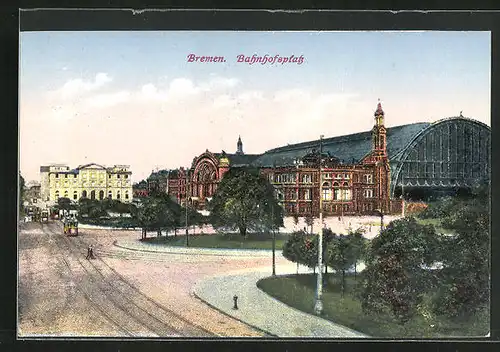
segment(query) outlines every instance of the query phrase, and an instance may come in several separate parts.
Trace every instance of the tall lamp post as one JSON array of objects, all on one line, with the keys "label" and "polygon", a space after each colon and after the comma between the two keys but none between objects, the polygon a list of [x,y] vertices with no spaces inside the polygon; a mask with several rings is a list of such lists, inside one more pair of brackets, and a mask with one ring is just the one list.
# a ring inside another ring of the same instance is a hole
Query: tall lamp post
[{"label": "tall lamp post", "polygon": [[276,235],[274,227],[275,225],[274,206],[273,202],[272,204],[271,202],[272,220],[272,224],[271,222],[272,230],[272,276],[276,276],[276,270],[275,253]]},{"label": "tall lamp post", "polygon": [[[270,227],[272,234],[272,276],[276,276],[275,252],[276,236],[276,234],[274,230],[275,221],[274,210],[274,202],[270,202],[266,199],[264,202],[265,208],[264,206],[264,211],[266,211],[267,205],[271,206],[271,223]],[[257,207],[260,211],[260,207],[258,203]]]},{"label": "tall lamp post", "polygon": [[382,233],[384,224],[383,219],[384,215],[381,209],[376,209],[376,211],[380,217],[380,233]]},{"label": "tall lamp post", "polygon": [[322,245],[323,239],[323,222],[322,199],[322,140],[324,136],[322,134],[320,137],[319,166],[319,217],[320,225],[319,223],[318,254],[318,268],[317,279],[316,296],[316,300],[314,310],[317,315],[319,315],[323,312],[322,293],[322,273],[323,251]]},{"label": "tall lamp post", "polygon": [[405,215],[405,206],[404,189],[404,178],[402,175],[402,191],[401,195],[402,199],[402,216],[404,219]]},{"label": "tall lamp post", "polygon": [[190,246],[189,245],[189,239],[188,220],[188,198],[189,194],[188,189],[188,169],[186,169],[186,174],[185,183],[186,181],[185,190],[185,229],[186,243],[186,247]]}]

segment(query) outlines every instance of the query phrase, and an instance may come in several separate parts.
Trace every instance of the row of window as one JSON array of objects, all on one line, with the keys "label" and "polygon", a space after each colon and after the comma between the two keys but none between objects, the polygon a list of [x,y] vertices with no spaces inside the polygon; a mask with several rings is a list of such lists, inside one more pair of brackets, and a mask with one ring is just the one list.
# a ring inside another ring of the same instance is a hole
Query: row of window
[{"label": "row of window", "polygon": [[[84,191],[82,191],[81,197],[84,198],[96,199],[96,191],[92,190],[89,195],[85,189]],[[104,192],[102,189],[98,194],[98,199],[103,201],[104,197]],[[73,194],[73,200],[77,200],[79,199],[78,195],[78,191],[74,191]],[[58,190],[55,192],[55,196],[56,200],[60,198],[61,196],[59,191]],[[67,198],[69,198],[69,193],[66,189],[64,192],[62,197]],[[116,195],[116,199],[120,200],[121,198],[120,191],[117,191]],[[128,191],[125,191],[125,194],[124,199],[128,200],[129,199],[129,195]],[[112,191],[108,191],[108,198],[111,199],[112,197]]]},{"label": "row of window", "polygon": [[[322,200],[329,201],[333,200],[338,201],[345,201],[352,200],[352,191],[349,189],[333,189],[333,193],[331,188],[322,188]],[[363,197],[368,199],[374,197],[374,189],[363,189]],[[311,200],[311,190],[302,190],[303,200]],[[297,192],[288,192],[288,199],[293,200],[297,199]],[[284,200],[284,195],[283,191],[279,190],[275,193],[277,193],[277,200]]]},{"label": "row of window", "polygon": [[[64,178],[68,178],[68,175],[72,175],[73,177],[71,178],[75,178],[78,176],[75,174],[69,174],[65,173],[60,175],[64,175]],[[82,178],[87,178],[87,174],[82,174]],[[59,173],[56,173],[54,177],[57,178],[59,178]],[[95,174],[91,174],[91,178],[96,178],[96,176]],[[108,174],[108,178],[110,179],[112,178],[112,174]],[[120,174],[116,174],[116,178],[118,178],[119,179],[121,175]],[[125,173],[124,178],[127,179],[129,175]],[[103,175],[105,174],[100,174],[101,178],[103,178]],[[61,178],[63,178],[62,176]]]},{"label": "row of window", "polygon": [[350,179],[350,174],[339,174],[327,173],[323,173],[323,179]]},{"label": "row of window", "polygon": [[[269,174],[268,178],[270,182],[281,183],[296,183],[296,174],[290,173],[288,174]],[[323,173],[323,179],[334,179],[338,180],[343,179],[350,180],[351,178],[350,174],[343,174]],[[363,182],[369,184],[373,184],[373,174],[363,174]],[[306,174],[302,176],[301,183],[312,183],[312,174]]]}]

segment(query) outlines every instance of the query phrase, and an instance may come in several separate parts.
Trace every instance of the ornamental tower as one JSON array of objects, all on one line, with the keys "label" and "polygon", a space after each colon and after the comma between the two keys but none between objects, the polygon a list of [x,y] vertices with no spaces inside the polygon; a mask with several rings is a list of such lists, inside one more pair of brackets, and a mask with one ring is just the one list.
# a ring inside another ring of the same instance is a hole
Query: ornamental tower
[{"label": "ornamental tower", "polygon": [[380,156],[386,156],[387,149],[386,136],[386,129],[384,125],[384,113],[379,99],[376,111],[374,112],[375,122],[372,132],[372,136],[373,140],[372,148],[375,153],[375,155]]},{"label": "ornamental tower", "polygon": [[236,154],[244,154],[243,151],[243,146],[240,135],[237,142],[237,149]]}]

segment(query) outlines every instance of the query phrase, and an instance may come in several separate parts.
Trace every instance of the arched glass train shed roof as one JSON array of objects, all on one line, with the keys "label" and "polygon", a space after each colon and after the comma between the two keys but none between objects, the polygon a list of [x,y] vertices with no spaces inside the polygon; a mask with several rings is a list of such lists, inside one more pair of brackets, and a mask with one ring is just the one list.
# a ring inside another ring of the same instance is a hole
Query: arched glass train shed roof
[{"label": "arched glass train shed roof", "polygon": [[[387,148],[391,169],[391,194],[394,195],[394,190],[402,185],[413,187],[471,187],[476,180],[489,179],[490,161],[491,131],[490,127],[478,121],[461,116],[443,119],[432,123],[416,123],[387,128]],[[323,139],[323,150],[338,158],[343,163],[350,164],[359,162],[371,151],[372,136],[371,131]],[[318,149],[320,140],[310,141],[281,147],[269,150],[255,159],[251,164],[257,167],[266,167],[294,165],[294,161],[301,159],[313,149]]]}]

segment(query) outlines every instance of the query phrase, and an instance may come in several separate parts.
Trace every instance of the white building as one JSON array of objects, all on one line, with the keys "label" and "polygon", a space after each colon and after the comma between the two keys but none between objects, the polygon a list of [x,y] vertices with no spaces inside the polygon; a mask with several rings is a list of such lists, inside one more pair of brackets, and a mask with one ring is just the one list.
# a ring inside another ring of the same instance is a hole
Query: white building
[{"label": "white building", "polygon": [[41,183],[40,194],[42,201],[46,201],[50,204],[55,204],[59,198],[68,198],[73,201],[77,201],[81,198],[97,199],[101,200],[107,198],[119,200],[126,203],[131,202],[133,197],[132,188],[132,182],[131,178],[132,174],[128,165],[115,165],[112,167],[106,167],[94,163],[90,163],[71,169],[66,165],[57,164],[40,167]]}]

